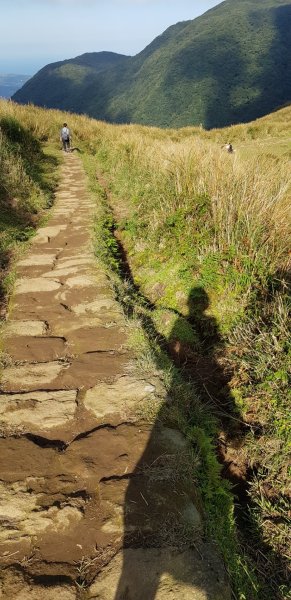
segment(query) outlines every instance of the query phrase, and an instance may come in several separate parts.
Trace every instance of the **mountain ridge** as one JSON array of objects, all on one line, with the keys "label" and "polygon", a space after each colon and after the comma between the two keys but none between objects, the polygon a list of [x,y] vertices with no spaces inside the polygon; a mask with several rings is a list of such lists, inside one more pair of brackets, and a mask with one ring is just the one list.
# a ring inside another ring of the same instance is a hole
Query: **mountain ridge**
[{"label": "mountain ridge", "polygon": [[205,128],[221,127],[235,123],[249,121],[267,114],[291,101],[291,0],[261,0],[256,6],[251,0],[226,0],[195,19],[181,22],[171,26],[135,56],[116,55],[97,72],[80,57],[67,60],[60,68],[64,94],[55,84],[53,91],[49,78],[43,80],[44,70],[40,72],[13,97],[17,102],[27,102],[84,113],[92,117],[118,123],[130,122],[167,127],[176,127],[202,124]]},{"label": "mountain ridge", "polygon": [[[79,87],[86,85],[94,75],[101,73],[103,69],[107,69],[120,62],[127,59],[127,56],[112,52],[103,51],[101,52],[86,53],[77,57],[51,63],[45,66],[33,77],[27,82],[19,92],[14,95],[13,99],[22,103],[27,103],[27,99],[36,105],[45,106],[49,108],[54,107],[66,110],[75,109],[70,99],[72,95],[77,95]],[[25,98],[24,102],[16,97],[19,94]],[[48,98],[47,90],[51,90]]]}]

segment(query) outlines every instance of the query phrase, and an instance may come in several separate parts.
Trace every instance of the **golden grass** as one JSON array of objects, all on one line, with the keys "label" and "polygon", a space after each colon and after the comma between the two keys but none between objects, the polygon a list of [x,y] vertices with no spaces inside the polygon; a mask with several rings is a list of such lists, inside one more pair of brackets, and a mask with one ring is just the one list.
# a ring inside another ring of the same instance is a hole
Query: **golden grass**
[{"label": "golden grass", "polygon": [[[163,227],[169,216],[180,210],[185,216],[185,231],[189,238],[196,225],[201,199],[206,199],[208,212],[205,227],[210,232],[200,244],[199,252],[202,256],[209,251],[247,256],[254,265],[265,260],[273,269],[286,268],[290,243],[290,197],[291,177],[290,160],[291,144],[288,137],[291,121],[291,106],[247,125],[238,125],[220,130],[205,131],[202,127],[164,130],[136,125],[111,125],[84,116],[43,109],[33,106],[23,106],[2,100],[0,104],[0,116],[14,117],[37,138],[59,146],[59,131],[63,121],[67,121],[73,133],[73,146],[97,156],[113,180],[123,172],[126,209],[129,217],[134,213],[144,214],[147,221],[148,233],[153,235]],[[236,152],[229,156],[220,146],[227,140],[234,142]],[[276,138],[276,152],[268,152]],[[128,182],[131,177],[135,182],[129,186]]]}]

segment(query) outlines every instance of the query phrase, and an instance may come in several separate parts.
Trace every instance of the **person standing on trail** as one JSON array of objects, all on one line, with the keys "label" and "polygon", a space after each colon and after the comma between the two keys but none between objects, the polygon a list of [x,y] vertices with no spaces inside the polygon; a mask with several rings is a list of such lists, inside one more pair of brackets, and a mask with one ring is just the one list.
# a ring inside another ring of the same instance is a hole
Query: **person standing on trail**
[{"label": "person standing on trail", "polygon": [[69,152],[70,150],[71,134],[70,130],[67,125],[67,123],[64,123],[60,134],[60,141],[61,141],[63,145],[63,149],[65,152]]}]

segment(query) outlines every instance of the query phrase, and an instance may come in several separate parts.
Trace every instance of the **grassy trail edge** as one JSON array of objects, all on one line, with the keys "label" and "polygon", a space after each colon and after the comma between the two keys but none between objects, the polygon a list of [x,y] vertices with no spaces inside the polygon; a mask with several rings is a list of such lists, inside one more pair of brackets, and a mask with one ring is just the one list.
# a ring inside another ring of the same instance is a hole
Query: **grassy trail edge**
[{"label": "grassy trail edge", "polygon": [[[166,383],[171,372],[171,391],[174,396],[174,406],[167,416],[175,427],[183,434],[199,454],[200,466],[196,475],[198,487],[201,496],[205,521],[205,533],[216,543],[223,558],[231,582],[234,600],[258,600],[260,591],[254,570],[239,543],[234,515],[234,499],[228,482],[221,477],[221,466],[218,461],[215,448],[215,442],[218,436],[219,426],[210,409],[200,405],[195,389],[183,376],[182,372],[174,366],[170,358],[146,325],[147,319],[140,318],[146,310],[136,293],[124,278],[120,253],[117,241],[114,235],[115,224],[113,214],[109,204],[106,191],[96,177],[96,160],[88,155],[83,155],[83,164],[89,177],[90,189],[96,200],[96,214],[94,226],[94,238],[96,254],[103,263],[111,280],[118,299],[122,304],[127,316],[131,313],[131,318],[135,320],[135,326],[139,329],[138,344],[133,342],[135,351],[140,353],[141,361],[143,354],[150,354],[154,363],[159,365],[162,377]],[[195,413],[189,423],[184,408],[189,402],[189,398],[195,399]]]}]

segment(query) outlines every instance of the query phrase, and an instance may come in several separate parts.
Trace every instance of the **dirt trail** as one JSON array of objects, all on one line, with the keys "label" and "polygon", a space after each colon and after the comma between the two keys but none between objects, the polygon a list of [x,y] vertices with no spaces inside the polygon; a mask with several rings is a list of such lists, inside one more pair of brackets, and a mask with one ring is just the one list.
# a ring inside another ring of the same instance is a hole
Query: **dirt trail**
[{"label": "dirt trail", "polygon": [[137,418],[147,402],[166,402],[166,393],[156,376],[147,380],[137,375],[133,357],[127,347],[127,327],[119,305],[114,299],[106,274],[96,263],[92,247],[91,232],[94,204],[86,190],[86,179],[79,157],[67,154],[53,214],[47,227],[40,228],[29,251],[17,266],[18,277],[2,344],[6,366],[2,374],[0,404],[1,408],[0,469],[0,598],[4,600],[74,600],[79,599],[122,600],[229,600],[230,594],[223,568],[211,544],[204,541],[201,517],[195,505],[195,489],[179,476],[181,461],[189,456],[189,448],[180,433],[157,424],[151,427]]}]

